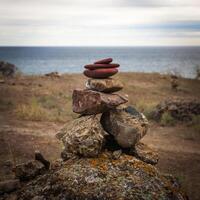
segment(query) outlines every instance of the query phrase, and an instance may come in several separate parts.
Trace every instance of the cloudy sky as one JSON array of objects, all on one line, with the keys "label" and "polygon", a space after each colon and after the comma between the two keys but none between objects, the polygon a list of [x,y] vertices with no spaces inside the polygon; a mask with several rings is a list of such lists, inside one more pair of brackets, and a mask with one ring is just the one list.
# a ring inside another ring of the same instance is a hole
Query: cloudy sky
[{"label": "cloudy sky", "polygon": [[10,45],[15,46],[27,46],[31,45],[38,46],[113,46],[147,46],[173,45],[177,46],[194,45],[200,45],[200,0],[0,0],[0,46]]}]

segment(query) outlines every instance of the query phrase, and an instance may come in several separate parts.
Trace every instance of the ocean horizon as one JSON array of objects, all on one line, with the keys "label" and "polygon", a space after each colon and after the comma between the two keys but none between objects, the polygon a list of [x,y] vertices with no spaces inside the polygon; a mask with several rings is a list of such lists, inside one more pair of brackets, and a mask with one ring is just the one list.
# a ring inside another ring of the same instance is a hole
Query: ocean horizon
[{"label": "ocean horizon", "polygon": [[123,46],[118,47],[110,46],[80,46],[82,47],[75,46],[71,47],[59,46],[28,46],[24,47],[4,46],[0,48],[0,60],[1,60],[15,64],[22,73],[31,75],[38,74],[43,74],[55,71],[62,73],[81,73],[83,70],[83,66],[103,58],[112,57],[115,63],[120,63],[120,71],[125,72],[149,72],[147,73],[155,72],[164,74],[167,73],[174,73],[187,78],[194,78],[196,75],[196,70],[197,66],[200,66],[200,46],[144,46],[139,46],[135,47]]}]

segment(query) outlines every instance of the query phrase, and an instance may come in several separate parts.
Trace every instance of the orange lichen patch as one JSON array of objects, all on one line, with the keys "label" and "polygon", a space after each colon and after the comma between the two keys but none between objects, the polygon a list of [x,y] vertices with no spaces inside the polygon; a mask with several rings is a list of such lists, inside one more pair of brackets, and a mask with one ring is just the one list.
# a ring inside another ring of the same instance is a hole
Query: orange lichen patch
[{"label": "orange lichen patch", "polygon": [[100,155],[99,156],[99,157],[91,159],[90,158],[90,162],[89,160],[91,166],[95,168],[98,168],[103,171],[107,171],[108,169],[107,162],[108,164],[108,156],[106,154],[102,154]]},{"label": "orange lichen patch", "polygon": [[89,160],[90,165],[95,168],[97,168],[103,171],[107,171],[108,169],[108,163],[113,163],[111,164],[115,166],[120,165],[124,163],[127,163],[127,165],[131,166],[136,169],[143,170],[143,171],[151,176],[157,176],[157,170],[151,165],[146,164],[141,161],[137,160],[131,156],[127,155],[122,155],[120,159],[116,160],[111,159],[107,154],[104,153],[98,156],[100,157],[97,158],[93,158]]},{"label": "orange lichen patch", "polygon": [[132,165],[133,168],[142,170],[146,173],[152,176],[156,176],[157,175],[157,171],[156,170],[152,165],[147,165],[149,164],[144,163],[141,161],[135,159],[131,156],[127,155],[124,155],[122,159],[122,156],[121,158],[117,160],[113,160],[112,163],[112,164],[116,165],[122,163],[122,162],[126,162],[131,165]]}]

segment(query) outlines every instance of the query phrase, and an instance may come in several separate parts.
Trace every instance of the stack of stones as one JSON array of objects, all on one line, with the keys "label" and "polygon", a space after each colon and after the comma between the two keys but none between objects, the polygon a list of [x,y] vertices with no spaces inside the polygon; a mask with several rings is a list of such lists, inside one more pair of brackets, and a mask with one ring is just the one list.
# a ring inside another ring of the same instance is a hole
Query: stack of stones
[{"label": "stack of stones", "polygon": [[112,76],[118,72],[117,68],[121,65],[112,63],[112,58],[108,58],[96,62],[93,64],[86,65],[85,68],[84,75],[90,78],[91,79],[88,79],[86,83],[86,88],[88,89],[82,90],[74,90],[73,95],[73,111],[80,114],[87,115],[102,113],[109,109],[114,108],[118,106],[127,102],[127,98],[121,95],[117,94],[113,94],[113,92],[116,92],[122,89],[123,87],[122,83],[120,81],[110,78],[108,78]]},{"label": "stack of stones", "polygon": [[150,149],[140,142],[142,138],[147,132],[148,126],[148,122],[144,115],[140,113],[133,107],[124,105],[128,102],[128,99],[124,96],[115,92],[122,90],[123,86],[119,80],[111,78],[109,78],[118,72],[119,64],[112,64],[112,58],[107,58],[85,66],[84,75],[90,78],[86,82],[86,89],[75,89],[73,92],[73,112],[80,114],[80,117],[63,127],[57,134],[57,138],[62,140],[64,145],[64,149],[61,155],[64,160],[68,159],[74,156],[93,157],[97,157],[100,153],[106,149],[112,150],[113,154],[118,156],[123,152],[133,155],[148,163],[156,164],[158,160],[157,154],[152,152]]},{"label": "stack of stones", "polygon": [[[29,163],[16,167],[16,178],[23,180],[27,180],[43,173],[43,169],[49,169],[49,165],[51,170],[40,176],[27,184],[18,192],[16,197],[8,199],[18,199],[23,200],[32,199],[36,200],[53,199],[75,199],[79,200],[86,199],[93,199],[100,200],[104,199],[113,200],[154,199],[160,199],[167,200],[171,199],[178,200],[183,200],[188,199],[180,192],[180,186],[173,177],[161,175],[153,165],[157,163],[159,156],[139,140],[146,134],[148,127],[148,123],[143,114],[138,112],[132,107],[123,105],[128,101],[121,95],[112,93],[122,89],[121,83],[108,77],[117,73],[118,64],[109,64],[113,59],[104,59],[106,60],[96,62],[97,64],[84,66],[87,68],[93,66],[83,73],[90,78],[86,83],[87,88],[83,90],[74,90],[73,95],[73,111],[82,115],[78,118],[67,124],[57,133],[57,138],[61,139],[64,145],[64,149],[61,155],[62,159],[51,164],[42,157],[38,151],[35,155],[35,160],[41,162],[43,166],[33,163]],[[8,182],[0,183],[0,191],[10,192],[18,188],[18,182],[11,181],[8,188]]]}]

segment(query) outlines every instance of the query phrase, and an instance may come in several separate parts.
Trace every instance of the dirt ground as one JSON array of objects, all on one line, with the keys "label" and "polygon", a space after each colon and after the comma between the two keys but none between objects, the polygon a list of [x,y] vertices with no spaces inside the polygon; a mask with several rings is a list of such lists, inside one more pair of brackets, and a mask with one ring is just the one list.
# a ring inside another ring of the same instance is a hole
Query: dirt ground
[{"label": "dirt ground", "polygon": [[[71,110],[71,94],[74,87],[83,88],[85,79],[82,75],[65,75],[60,78],[53,78],[41,76],[20,76],[13,79],[5,80],[5,83],[0,84],[0,181],[14,177],[11,169],[12,165],[24,162],[30,159],[34,159],[34,150],[40,150],[46,158],[52,161],[60,157],[60,153],[62,149],[62,145],[55,137],[55,133],[66,123],[76,117]],[[151,121],[149,130],[147,135],[143,138],[143,142],[154,148],[158,151],[160,159],[157,167],[161,172],[175,175],[180,181],[184,189],[191,200],[200,200],[200,133],[191,126],[185,123],[178,123],[174,126],[162,126],[158,123]],[[165,99],[175,97],[200,99],[200,82],[196,80],[182,79],[179,80],[180,86],[177,92],[171,90],[169,77],[156,74],[128,73],[121,73],[118,77],[125,85],[123,92],[129,95],[129,104],[140,108],[156,104]],[[37,100],[37,103],[31,104],[33,98]],[[33,111],[31,116],[27,109],[32,109]],[[48,117],[53,115],[57,118]],[[25,105],[29,107],[21,106]]]}]

